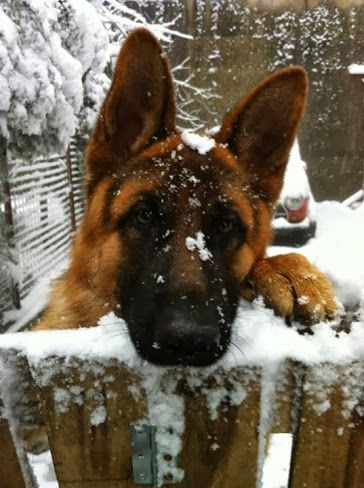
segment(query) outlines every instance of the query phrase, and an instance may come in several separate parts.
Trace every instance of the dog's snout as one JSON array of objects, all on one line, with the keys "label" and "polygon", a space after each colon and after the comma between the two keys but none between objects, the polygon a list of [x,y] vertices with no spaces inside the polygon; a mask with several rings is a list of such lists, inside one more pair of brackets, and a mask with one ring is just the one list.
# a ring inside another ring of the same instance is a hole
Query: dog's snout
[{"label": "dog's snout", "polygon": [[173,323],[164,328],[160,343],[161,348],[166,350],[171,353],[186,355],[204,353],[215,350],[220,342],[220,332],[217,326],[199,326],[195,324],[180,322],[176,323]]}]

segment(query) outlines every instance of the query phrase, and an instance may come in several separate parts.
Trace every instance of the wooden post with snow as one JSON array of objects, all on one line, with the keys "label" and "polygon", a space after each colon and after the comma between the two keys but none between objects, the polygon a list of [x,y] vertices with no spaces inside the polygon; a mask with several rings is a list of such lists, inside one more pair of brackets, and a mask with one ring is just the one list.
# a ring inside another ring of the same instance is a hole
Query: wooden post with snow
[{"label": "wooden post with snow", "polygon": [[[318,380],[326,365],[313,366],[302,377],[293,373],[295,368],[302,370],[302,365],[289,362],[283,372],[284,379],[265,408],[270,408],[271,421],[263,428],[261,413],[261,396],[265,387],[260,368],[243,367],[225,376],[206,378],[194,388],[182,378],[175,382],[175,390],[184,403],[184,430],[181,450],[175,459],[166,446],[158,455],[163,465],[160,482],[164,486],[173,483],[182,488],[201,486],[212,488],[224,488],[255,487],[261,476],[262,464],[269,434],[279,432],[290,432],[296,428],[291,466],[290,487],[322,488],[327,483],[336,488],[360,488],[364,466],[362,445],[362,417],[355,417],[360,395],[358,390],[357,402],[346,397],[341,388],[343,383],[355,388],[355,380],[360,388],[363,365],[359,364],[343,367],[328,364],[328,370],[334,378],[329,387],[323,378],[321,385]],[[63,367],[63,373],[57,373],[57,382],[41,388],[49,439],[60,488],[116,488],[137,486],[133,481],[130,425],[148,420],[148,398],[141,377],[117,363],[105,367],[98,365],[85,372],[84,364],[74,363],[71,376]],[[214,395],[223,391],[226,399],[214,406]],[[237,381],[243,393],[240,400],[234,399]],[[185,472],[180,482],[175,478],[176,469]],[[168,375],[162,380],[161,389],[168,388]],[[173,425],[164,425],[165,429],[173,431]],[[163,418],[163,407],[160,414]]]},{"label": "wooden post with snow", "polygon": [[[364,474],[363,424],[363,392],[364,364],[361,359],[347,361],[342,364],[325,361],[303,364],[297,361],[277,360],[268,366],[264,361],[246,364],[234,363],[206,368],[161,368],[143,363],[138,357],[118,355],[113,331],[105,332],[106,342],[100,347],[100,332],[96,329],[5,335],[0,342],[0,356],[4,357],[6,351],[14,351],[14,342],[23,337],[22,353],[10,361],[26,388],[20,397],[31,396],[30,406],[40,397],[44,421],[57,477],[60,488],[130,488],[140,486],[166,486],[172,484],[182,488],[200,487],[217,488],[256,488],[262,481],[271,436],[278,433],[288,433],[294,435],[290,467],[287,452],[287,469],[290,473],[288,487],[293,488],[321,488],[325,486],[336,488],[361,488]],[[135,429],[155,425],[155,437],[142,448],[135,442]],[[144,460],[151,468],[153,482],[139,483],[145,473],[135,466]],[[24,372],[24,343],[28,352],[30,368]],[[20,474],[13,467],[11,473]],[[139,473],[139,482],[133,481]]]},{"label": "wooden post with snow", "polygon": [[[356,363],[349,365],[341,366],[329,364],[308,367],[304,375],[302,387],[302,396],[300,404],[300,410],[292,457],[290,483],[290,488],[301,488],[305,486],[312,488],[330,487],[357,488],[363,485],[364,475],[364,457],[363,418],[357,414],[357,409],[363,408],[363,395],[364,375],[363,364]],[[348,391],[354,390],[357,394],[349,398]]]},{"label": "wooden post with snow", "polygon": [[[29,463],[21,433],[22,429],[20,415],[20,410],[30,419],[32,409],[27,407],[23,410],[23,405],[15,405],[14,397],[21,398],[25,403],[28,398],[31,403],[35,401],[38,407],[39,402],[35,395],[34,384],[31,378],[28,365],[24,356],[18,357],[15,351],[0,350],[0,487],[9,488],[37,488],[38,486]],[[19,410],[15,407],[20,407]]]},{"label": "wooden post with snow", "polygon": [[[76,361],[70,369],[64,368],[61,359],[55,382],[41,388],[41,395],[50,445],[60,488],[126,487],[137,486],[133,482],[132,461],[132,445],[130,431],[132,425],[148,421],[148,399],[141,378],[120,364],[98,365],[83,364]],[[184,402],[184,418],[185,428],[182,437],[182,448],[176,460],[166,444],[165,451],[158,452],[164,472],[159,474],[162,484],[176,483],[175,474],[184,471],[184,479],[176,484],[182,488],[197,486],[238,488],[242,486],[255,486],[258,466],[258,426],[260,416],[259,401],[260,397],[259,368],[245,368],[234,373],[234,383],[238,380],[246,395],[241,405],[232,405],[229,399],[229,390],[234,388],[228,377],[217,384],[213,377],[206,379],[196,390],[183,381],[166,375],[162,381],[167,389],[170,381],[174,384]],[[225,392],[226,399],[216,406],[216,411],[212,412],[205,397],[210,391],[212,395],[215,388]],[[163,425],[172,442],[178,442],[173,433],[174,425]],[[163,384],[160,388],[165,395]],[[163,418],[163,407],[160,414]],[[43,364],[40,368],[48,367]]]}]

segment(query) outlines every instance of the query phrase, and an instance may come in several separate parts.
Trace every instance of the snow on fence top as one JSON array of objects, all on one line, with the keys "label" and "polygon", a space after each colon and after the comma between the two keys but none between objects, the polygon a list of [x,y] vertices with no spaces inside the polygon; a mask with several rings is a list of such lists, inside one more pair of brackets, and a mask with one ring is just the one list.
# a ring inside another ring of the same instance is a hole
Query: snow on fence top
[{"label": "snow on fence top", "polygon": [[[296,328],[290,328],[257,301],[252,305],[242,302],[234,327],[234,348],[217,364],[208,368],[158,367],[147,363],[139,358],[130,340],[124,321],[110,314],[102,318],[96,328],[7,334],[0,337],[0,384],[8,418],[13,421],[15,405],[26,403],[25,392],[29,383],[35,382],[46,409],[45,421],[59,481],[63,482],[76,473],[83,480],[103,479],[108,481],[129,476],[130,454],[128,446],[130,425],[140,426],[146,423],[155,427],[157,486],[164,486],[164,481],[183,482],[183,486],[192,486],[198,475],[203,481],[198,486],[208,486],[213,472],[224,472],[224,479],[240,479],[244,486],[254,486],[262,474],[267,436],[280,421],[290,432],[294,421],[301,435],[295,440],[297,450],[305,450],[305,435],[315,432],[314,445],[340,441],[334,453],[341,455],[355,426],[351,419],[362,394],[363,363],[357,362],[364,358],[364,322],[353,323],[350,333],[336,333],[331,324],[322,323],[313,327],[313,335],[300,335]],[[315,461],[319,466],[332,460],[320,446],[312,456],[324,455]],[[308,364],[308,373],[302,379],[302,365],[282,363],[288,357]],[[98,456],[94,460],[90,446],[97,446],[100,452],[110,452],[110,457]],[[25,353],[30,364],[31,379],[26,367],[18,366]],[[214,468],[205,472],[198,469],[207,459]],[[311,459],[309,455],[303,469],[304,474]],[[303,486],[298,472],[299,483],[292,486]],[[302,399],[294,392],[302,390]],[[21,352],[18,356],[12,354],[15,349]],[[191,453],[197,461],[191,464]],[[113,459],[117,462],[108,464],[107,459]]]},{"label": "snow on fence top", "polygon": [[[209,374],[218,369],[227,371],[235,367],[251,365],[265,365],[290,359],[309,364],[314,364],[326,362],[341,364],[364,360],[364,321],[353,322],[349,333],[335,330],[335,323],[320,323],[311,327],[312,334],[302,334],[297,326],[288,327],[281,318],[277,317],[258,300],[251,305],[242,300],[233,327],[232,341],[234,345],[220,361],[213,366],[203,369]],[[146,368],[146,362],[140,359],[129,337],[126,323],[111,313],[101,319],[97,327],[87,329],[59,330],[35,332],[26,332],[19,334],[7,334],[0,336],[0,349],[13,348],[25,353],[32,364],[52,356],[75,357],[87,360],[97,360],[116,359],[132,368]],[[150,365],[151,371],[160,368]],[[192,371],[197,368],[187,368]]]}]

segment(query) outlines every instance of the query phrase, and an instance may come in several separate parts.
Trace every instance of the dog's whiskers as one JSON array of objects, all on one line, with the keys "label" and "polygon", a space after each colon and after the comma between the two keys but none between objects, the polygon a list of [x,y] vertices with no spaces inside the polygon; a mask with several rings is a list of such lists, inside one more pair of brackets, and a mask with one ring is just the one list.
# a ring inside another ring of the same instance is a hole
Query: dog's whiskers
[{"label": "dog's whiskers", "polygon": [[246,356],[244,352],[236,343],[231,340],[230,339],[230,344],[235,347],[244,358],[246,358]]}]

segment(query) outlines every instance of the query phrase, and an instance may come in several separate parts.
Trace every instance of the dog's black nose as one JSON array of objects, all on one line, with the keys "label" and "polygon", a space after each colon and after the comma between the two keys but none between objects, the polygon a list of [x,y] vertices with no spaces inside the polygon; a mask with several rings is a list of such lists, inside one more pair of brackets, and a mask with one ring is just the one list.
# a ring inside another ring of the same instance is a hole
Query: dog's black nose
[{"label": "dog's black nose", "polygon": [[190,355],[209,352],[216,350],[220,342],[220,332],[218,326],[210,326],[181,322],[166,325],[161,332],[159,342],[161,350],[179,355]]}]

